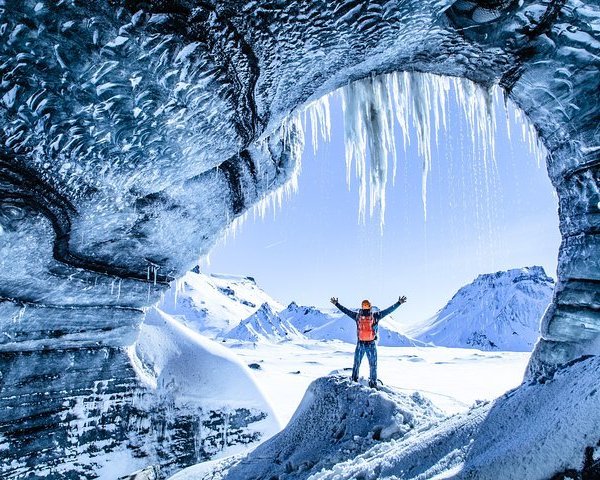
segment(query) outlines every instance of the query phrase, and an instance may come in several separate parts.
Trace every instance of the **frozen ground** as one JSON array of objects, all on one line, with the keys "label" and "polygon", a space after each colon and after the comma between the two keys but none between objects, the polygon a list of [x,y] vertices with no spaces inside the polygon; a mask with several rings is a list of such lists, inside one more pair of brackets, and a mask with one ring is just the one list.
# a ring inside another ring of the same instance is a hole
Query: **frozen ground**
[{"label": "frozen ground", "polygon": [[[553,478],[600,478],[600,422],[597,383],[600,359],[586,356],[561,370],[551,379],[523,384],[491,401],[476,404],[473,408],[441,420],[439,410],[422,395],[400,392],[386,386],[377,391],[352,383],[345,376],[333,375],[317,379],[309,387],[299,407],[283,431],[259,446],[245,457],[230,457],[221,461],[191,467],[176,475],[173,480],[260,480],[272,478],[336,480],[417,479],[539,480]],[[481,381],[496,377],[489,372]],[[480,357],[472,362],[484,364]],[[468,364],[468,356],[460,360]],[[428,367],[434,371],[435,362]]]},{"label": "frozen ground", "polygon": [[[450,414],[466,411],[477,400],[492,400],[520,383],[530,354],[523,352],[485,352],[476,350],[439,347],[379,347],[378,369],[380,378],[385,384],[405,393],[420,392],[445,413]],[[247,365],[256,364],[259,368],[254,369],[255,379],[270,400],[274,410],[284,425],[289,421],[310,383],[317,378],[352,366],[354,345],[338,341],[325,342],[310,340],[272,344],[267,343],[223,342],[238,354]],[[361,367],[361,376],[368,376],[368,363],[365,358]]]}]

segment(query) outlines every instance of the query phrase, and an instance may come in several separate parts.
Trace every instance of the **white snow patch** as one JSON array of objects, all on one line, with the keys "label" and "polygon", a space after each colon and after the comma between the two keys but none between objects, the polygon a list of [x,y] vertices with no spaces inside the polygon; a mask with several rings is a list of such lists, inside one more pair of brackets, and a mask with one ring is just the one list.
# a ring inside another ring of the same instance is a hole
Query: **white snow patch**
[{"label": "white snow patch", "polygon": [[[150,386],[172,394],[177,405],[195,404],[207,409],[219,410],[226,408],[255,408],[266,413],[274,420],[275,416],[269,403],[252,377],[252,372],[231,352],[217,343],[195,332],[159,309],[155,307],[148,310],[138,338],[131,353],[138,359],[133,361],[134,366],[143,365],[142,379],[154,378]],[[274,421],[273,428],[278,429],[277,421]]]}]

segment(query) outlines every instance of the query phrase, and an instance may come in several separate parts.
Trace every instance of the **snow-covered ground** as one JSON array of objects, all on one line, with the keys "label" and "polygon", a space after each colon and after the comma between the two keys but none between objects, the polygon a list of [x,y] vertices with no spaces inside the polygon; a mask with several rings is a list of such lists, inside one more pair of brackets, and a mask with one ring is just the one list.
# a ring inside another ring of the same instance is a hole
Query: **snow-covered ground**
[{"label": "snow-covered ground", "polygon": [[[218,478],[230,468],[234,479],[237,472],[254,478],[284,472],[287,478],[303,478],[303,469],[324,468],[323,474],[336,476],[339,471],[348,478],[365,473],[353,458],[362,456],[370,462],[369,449],[377,450],[378,446],[367,440],[359,450],[330,448],[325,434],[322,450],[328,453],[322,459],[302,455],[302,451],[293,449],[294,439],[311,444],[311,439],[301,438],[307,421],[317,431],[319,415],[307,415],[307,404],[316,409],[329,408],[326,398],[336,398],[348,391],[347,399],[363,398],[369,406],[391,400],[405,413],[391,416],[384,427],[403,434],[390,439],[398,445],[405,433],[408,450],[419,450],[418,444],[410,443],[413,433],[430,422],[440,422],[440,415],[453,416],[448,420],[442,420],[439,434],[443,441],[432,452],[458,449],[445,460],[431,459],[432,472],[450,472],[465,465],[465,446],[490,412],[485,405],[521,384],[530,353],[526,351],[481,351],[458,335],[455,340],[468,349],[426,345],[397,330],[398,321],[382,322],[378,352],[378,373],[383,385],[378,393],[364,387],[369,365],[365,357],[361,368],[362,386],[347,381],[352,365],[356,331],[352,321],[339,312],[291,304],[285,308],[258,287],[253,279],[243,277],[198,275],[191,272],[159,307],[173,312],[167,319],[172,329],[175,321],[188,326],[192,336],[198,331],[213,338],[204,340],[244,365],[244,378],[254,384],[271,407],[276,420],[284,429],[270,440],[266,431],[257,449],[256,443],[242,447],[250,451],[279,452],[279,459],[254,453],[240,463],[240,456],[209,462],[190,468],[173,478],[182,479]],[[516,348],[537,329],[537,317],[551,289],[551,280],[536,269],[523,269],[484,276],[457,293],[448,306],[460,305],[460,313],[479,308],[469,321],[457,322],[459,315],[439,317],[433,326],[440,331],[471,331],[480,326],[496,344]],[[372,432],[363,432],[347,438],[350,447],[357,438],[372,438]],[[323,430],[330,431],[332,419],[323,413]],[[391,454],[389,462],[410,465],[412,460],[399,459]],[[423,419],[421,426],[404,420],[412,415]],[[275,462],[291,456],[295,459],[286,467]],[[431,341],[424,335],[433,325],[424,322],[421,339]],[[517,335],[513,334],[515,323],[522,326]],[[488,317],[482,314],[485,307],[494,314]],[[151,316],[148,326],[155,324],[157,319]],[[256,396],[253,387],[248,390],[251,397]],[[202,344],[203,349],[210,351],[212,347]],[[494,321],[503,328],[493,328]],[[339,438],[346,438],[346,429]]]},{"label": "snow-covered ground", "polygon": [[[174,476],[172,480],[260,480],[270,478],[325,480],[427,479],[536,480],[579,478],[600,479],[600,398],[597,393],[597,380],[600,369],[600,358],[591,356],[561,369],[553,378],[521,385],[492,401],[475,405],[469,410],[447,418],[440,418],[436,408],[418,394],[409,395],[389,387],[374,391],[337,375],[320,378],[311,384],[298,410],[283,431],[248,454],[189,468]],[[387,402],[395,403],[395,408],[386,408]],[[385,437],[382,432],[394,432]],[[362,427],[366,418],[367,428]]]},{"label": "snow-covered ground", "polygon": [[[406,393],[420,392],[444,412],[450,414],[465,411],[476,401],[493,399],[521,382],[530,353],[520,352],[487,352],[475,350],[439,347],[380,347],[378,349],[378,374],[383,383]],[[290,419],[311,382],[334,371],[343,372],[349,376],[353,360],[354,345],[339,341],[324,341],[305,340],[301,342],[289,342],[277,344],[226,341],[221,343],[230,347],[246,364],[254,366],[254,377],[270,401],[280,421],[284,424]],[[361,376],[368,377],[368,363],[365,357],[361,366]]]}]

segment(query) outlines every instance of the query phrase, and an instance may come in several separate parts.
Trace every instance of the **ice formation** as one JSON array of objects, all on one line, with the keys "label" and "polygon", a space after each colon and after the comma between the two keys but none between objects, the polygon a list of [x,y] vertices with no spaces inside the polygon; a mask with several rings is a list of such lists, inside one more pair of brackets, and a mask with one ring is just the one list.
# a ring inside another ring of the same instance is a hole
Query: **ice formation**
[{"label": "ice formation", "polygon": [[[424,217],[427,218],[427,179],[432,167],[432,149],[438,146],[439,138],[453,128],[447,120],[451,100],[457,104],[467,122],[472,148],[469,159],[481,168],[483,175],[483,194],[489,196],[495,170],[495,143],[497,106],[503,107],[509,137],[511,123],[517,126],[521,136],[539,166],[545,158],[546,152],[531,122],[514,106],[497,85],[486,88],[464,78],[438,75],[414,71],[406,71],[367,77],[350,83],[295,110],[283,119],[280,127],[263,139],[263,145],[270,138],[277,138],[285,144],[290,144],[297,168],[292,172],[290,181],[258,202],[253,208],[254,216],[263,218],[269,210],[274,212],[282,207],[283,200],[297,190],[306,128],[310,125],[312,149],[316,153],[320,142],[329,142],[331,135],[330,96],[341,95],[344,117],[346,180],[349,188],[353,170],[358,181],[359,199],[358,220],[363,223],[366,219],[367,205],[371,218],[377,212],[382,232],[384,227],[389,163],[392,162],[392,178],[395,183],[398,162],[396,134],[399,129],[404,156],[400,161],[413,161],[407,158],[407,148],[414,134],[422,164],[422,200]],[[233,220],[228,234],[234,234],[247,218],[248,213]]]},{"label": "ice formation", "polygon": [[[515,112],[511,121],[517,125],[539,166],[545,157],[545,149],[539,140],[532,124],[517,108],[499,100],[504,96],[497,85],[485,88],[465,78],[444,76],[412,71],[405,71],[368,77],[348,84],[340,89],[343,102],[345,138],[346,180],[350,185],[353,165],[359,186],[359,221],[365,221],[368,201],[370,216],[378,212],[381,229],[384,224],[389,161],[393,163],[393,180],[397,172],[396,130],[399,130],[405,158],[400,161],[407,161],[407,148],[414,133],[422,163],[422,200],[425,219],[427,215],[427,179],[432,167],[432,149],[438,145],[439,136],[446,134],[452,127],[447,120],[451,100],[458,105],[467,121],[472,146],[471,161],[482,165],[484,189],[488,195],[495,164],[496,105],[504,105],[507,126],[510,130],[509,111]],[[305,108],[310,114],[313,148],[316,152],[318,140],[327,141],[330,137],[330,114],[325,112],[329,105],[327,94],[321,100],[307,104]]]},{"label": "ice formation", "polygon": [[[151,436],[151,427],[166,421],[160,411],[139,409],[134,400],[152,394],[135,375],[127,350],[139,335],[144,309],[158,300],[171,282],[192,268],[231,224],[267,196],[277,204],[298,171],[303,125],[295,117],[294,110],[343,86],[354,95],[346,97],[349,116],[349,164],[359,175],[362,213],[384,211],[389,158],[395,149],[390,124],[397,122],[404,142],[413,127],[424,164],[424,204],[434,134],[444,123],[444,103],[456,88],[480,148],[487,148],[478,168],[493,172],[493,119],[488,116],[490,97],[482,88],[497,84],[533,124],[521,132],[535,145],[534,129],[547,149],[546,165],[560,202],[559,218],[562,238],[555,298],[546,312],[527,378],[551,378],[557,370],[582,356],[599,354],[600,213],[598,104],[600,52],[598,4],[591,0],[442,0],[306,2],[227,1],[179,2],[106,1],[90,2],[16,0],[2,3],[0,17],[0,325],[3,335],[0,339],[0,475],[9,480],[38,473],[93,479],[100,470],[100,457],[142,447]],[[184,466],[191,460],[184,451],[169,449],[142,461]],[[327,111],[325,99],[306,114],[318,136],[326,133]],[[442,80],[430,74],[469,79],[485,87],[474,87],[463,80]],[[184,414],[171,425],[193,428]],[[79,429],[83,425],[106,425],[105,430]]]}]

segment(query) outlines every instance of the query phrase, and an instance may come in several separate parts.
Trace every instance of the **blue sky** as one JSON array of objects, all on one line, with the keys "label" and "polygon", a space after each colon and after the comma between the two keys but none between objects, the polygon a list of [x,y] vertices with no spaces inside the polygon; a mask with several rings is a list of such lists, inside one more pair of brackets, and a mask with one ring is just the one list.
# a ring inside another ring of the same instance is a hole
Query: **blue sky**
[{"label": "blue sky", "polygon": [[321,142],[317,154],[313,154],[308,128],[298,192],[286,201],[280,211],[268,213],[264,219],[250,217],[236,235],[214,249],[204,271],[254,276],[261,287],[284,304],[294,301],[306,305],[329,306],[329,298],[336,295],[345,306],[356,307],[364,297],[383,309],[403,294],[409,299],[395,317],[400,326],[424,320],[441,308],[461,286],[472,281],[478,274],[539,264],[554,278],[560,236],[558,231],[557,204],[544,164],[538,166],[527,146],[515,132],[520,126],[512,125],[512,140],[508,138],[503,110],[497,105],[496,169],[485,183],[479,155],[474,158],[466,121],[456,103],[451,98],[448,132],[440,132],[439,147],[433,147],[432,170],[429,174],[427,220],[424,219],[421,192],[422,161],[416,150],[416,141],[412,142],[405,159],[402,148],[398,148],[398,172],[395,185],[388,184],[384,233],[380,235],[378,218],[368,219],[365,225],[359,225],[357,182],[353,176],[350,191],[346,186],[341,101],[334,95],[331,105],[332,140],[328,143]]}]

